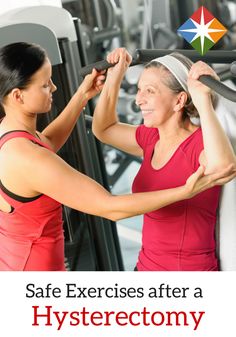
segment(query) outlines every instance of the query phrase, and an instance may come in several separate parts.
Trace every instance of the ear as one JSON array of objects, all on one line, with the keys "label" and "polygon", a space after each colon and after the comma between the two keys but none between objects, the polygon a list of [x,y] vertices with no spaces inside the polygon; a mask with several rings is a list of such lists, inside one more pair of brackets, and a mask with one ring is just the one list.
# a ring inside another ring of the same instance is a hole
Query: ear
[{"label": "ear", "polygon": [[24,102],[22,90],[18,89],[20,88],[16,88],[12,90],[11,95],[14,101],[18,103],[23,104]]},{"label": "ear", "polygon": [[184,91],[180,92],[177,96],[177,98],[176,103],[174,107],[174,111],[178,111],[182,109],[183,109],[188,98],[187,93]]}]

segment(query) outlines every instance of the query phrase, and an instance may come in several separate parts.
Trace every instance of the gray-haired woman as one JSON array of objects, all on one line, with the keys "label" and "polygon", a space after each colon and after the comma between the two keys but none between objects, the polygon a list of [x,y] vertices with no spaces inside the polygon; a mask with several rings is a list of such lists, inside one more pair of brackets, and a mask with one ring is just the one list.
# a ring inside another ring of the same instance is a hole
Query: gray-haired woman
[{"label": "gray-haired woman", "polygon": [[[104,143],[109,144],[133,155],[143,156],[143,162],[133,182],[133,192],[144,192],[176,187],[182,185],[186,178],[201,165],[205,165],[206,173],[216,172],[231,164],[235,165],[235,157],[231,146],[215,115],[213,106],[214,98],[210,89],[198,81],[199,76],[205,74],[217,77],[212,68],[202,62],[193,63],[182,55],[175,53],[155,59],[146,66],[139,79],[136,103],[141,108],[144,124],[137,126],[119,123],[116,111],[116,107],[120,85],[125,72],[131,61],[131,57],[125,49],[119,47],[109,54],[107,58],[108,62],[113,63],[114,67],[108,70],[106,81],[96,107],[93,120],[93,133]],[[220,187],[214,187],[188,200],[180,201],[158,210],[149,212],[144,215],[142,245],[137,264],[137,270],[218,270],[218,262],[216,256],[215,234],[216,216],[220,194]],[[193,124],[190,117],[200,115],[201,128]]]}]

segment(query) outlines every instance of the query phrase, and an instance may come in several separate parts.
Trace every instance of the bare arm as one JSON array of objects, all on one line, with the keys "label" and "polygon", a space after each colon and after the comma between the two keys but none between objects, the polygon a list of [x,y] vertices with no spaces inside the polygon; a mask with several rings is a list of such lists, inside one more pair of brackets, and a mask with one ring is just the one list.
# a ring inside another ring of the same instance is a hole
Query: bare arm
[{"label": "bare arm", "polygon": [[67,140],[71,133],[79,117],[81,112],[87,103],[89,99],[96,95],[100,91],[102,87],[102,81],[105,77],[103,75],[99,75],[94,68],[93,73],[86,77],[63,111],[60,114],[60,115],[45,128],[42,133],[46,138],[52,149],[56,152],[62,147]]},{"label": "bare arm", "polygon": [[[8,176],[17,177],[17,182],[27,190],[27,194],[31,196],[41,193],[45,194],[70,207],[83,212],[115,220],[130,217],[152,211],[168,205],[177,201],[189,198],[202,191],[217,184],[221,184],[226,182],[236,176],[231,167],[220,173],[208,176],[203,176],[203,168],[201,167],[190,177],[185,185],[176,188],[153,192],[129,194],[116,196],[112,195],[101,186],[93,180],[77,171],[64,162],[60,157],[44,148],[40,148],[36,145],[21,138],[17,145],[21,148],[22,152],[17,151],[17,165],[6,171]],[[12,192],[20,194],[19,191],[11,187]],[[28,173],[33,171],[33,175]],[[12,186],[15,186],[14,181]]]},{"label": "bare arm", "polygon": [[121,82],[126,71],[131,61],[131,57],[124,48],[118,48],[108,55],[107,59],[109,63],[115,64],[115,66],[108,70],[106,80],[102,91],[99,98],[94,112],[92,130],[96,137],[102,142],[113,146],[121,150],[134,155],[142,156],[142,150],[136,142],[135,134],[137,127],[123,123],[120,123],[117,114],[116,109]]},{"label": "bare arm", "polygon": [[226,167],[231,164],[236,164],[234,152],[229,140],[219,122],[212,105],[210,93],[210,89],[197,80],[202,74],[210,75],[217,78],[217,76],[211,67],[200,61],[193,65],[189,73],[188,87],[192,97],[194,105],[195,105],[199,113],[201,122],[201,126],[203,134],[204,150],[200,157],[200,162],[206,166],[206,173],[215,171]]}]

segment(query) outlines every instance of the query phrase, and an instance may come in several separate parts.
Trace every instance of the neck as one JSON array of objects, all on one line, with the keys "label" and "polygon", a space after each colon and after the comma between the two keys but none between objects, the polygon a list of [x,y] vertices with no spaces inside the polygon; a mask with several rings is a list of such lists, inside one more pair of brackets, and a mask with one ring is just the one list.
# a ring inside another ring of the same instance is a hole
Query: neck
[{"label": "neck", "polygon": [[1,127],[7,131],[10,130],[24,130],[34,135],[36,135],[36,131],[37,115],[35,114],[17,113],[16,111],[6,110],[6,115],[3,120],[1,124]]},{"label": "neck", "polygon": [[159,135],[160,137],[159,141],[160,143],[164,143],[168,142],[168,144],[175,141],[177,138],[181,138],[186,136],[186,133],[191,133],[197,128],[192,123],[189,118],[184,119],[186,120],[178,119],[178,121],[174,120],[173,119],[169,120],[162,125],[158,126]]}]

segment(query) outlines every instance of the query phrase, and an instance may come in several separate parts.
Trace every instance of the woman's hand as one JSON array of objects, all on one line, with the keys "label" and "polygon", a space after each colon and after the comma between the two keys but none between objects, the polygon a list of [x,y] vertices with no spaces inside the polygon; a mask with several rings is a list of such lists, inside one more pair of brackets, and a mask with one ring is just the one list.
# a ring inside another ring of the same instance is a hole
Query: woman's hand
[{"label": "woman's hand", "polygon": [[231,165],[226,168],[226,169],[219,171],[219,172],[206,175],[204,175],[204,167],[200,166],[196,172],[195,172],[187,179],[185,187],[187,192],[188,197],[186,198],[191,198],[197,194],[204,191],[205,190],[213,187],[217,185],[223,185],[225,184],[236,177],[236,167],[235,165]]},{"label": "woman's hand", "polygon": [[77,91],[79,93],[85,98],[85,103],[86,105],[87,101],[96,95],[102,90],[104,83],[105,77],[104,72],[105,74],[105,71],[101,71],[101,72],[98,71],[94,68],[92,71],[92,73],[87,75],[79,87]]},{"label": "woman's hand", "polygon": [[203,84],[198,80],[201,75],[209,75],[216,79],[217,80],[219,80],[219,78],[215,72],[210,66],[205,63],[201,61],[197,61],[199,62],[194,63],[191,68],[188,75],[188,82],[187,80],[188,89],[192,98],[193,102],[197,104],[199,101],[199,96],[202,95],[211,97],[210,96],[211,92],[210,88]]},{"label": "woman's hand", "polygon": [[107,59],[108,63],[114,64],[114,66],[108,69],[107,73],[107,77],[111,79],[115,82],[116,80],[121,81],[127,69],[131,63],[132,61],[132,57],[125,48],[116,48],[111,52],[107,55]]}]

